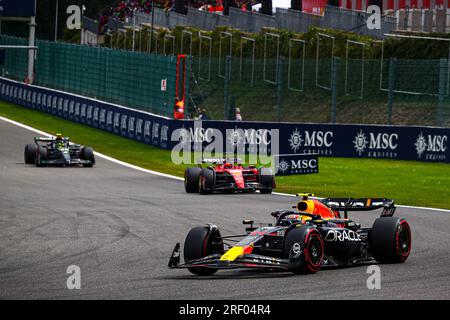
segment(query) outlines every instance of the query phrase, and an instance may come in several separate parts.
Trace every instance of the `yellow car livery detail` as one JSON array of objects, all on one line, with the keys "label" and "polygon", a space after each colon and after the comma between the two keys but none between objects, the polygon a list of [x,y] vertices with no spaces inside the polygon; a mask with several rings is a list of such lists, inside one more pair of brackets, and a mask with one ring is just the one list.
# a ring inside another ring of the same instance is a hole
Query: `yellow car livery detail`
[{"label": "yellow car livery detail", "polygon": [[220,258],[220,261],[228,261],[232,262],[233,261],[240,256],[244,254],[244,248],[242,247],[234,247],[230,249]]}]

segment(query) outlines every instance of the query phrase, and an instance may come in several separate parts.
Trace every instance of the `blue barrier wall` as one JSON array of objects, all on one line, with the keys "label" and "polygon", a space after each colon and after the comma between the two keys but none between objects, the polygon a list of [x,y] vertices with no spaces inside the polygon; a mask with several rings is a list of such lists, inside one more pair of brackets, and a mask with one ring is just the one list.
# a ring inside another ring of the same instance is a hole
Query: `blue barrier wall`
[{"label": "blue barrier wall", "polygon": [[374,158],[439,162],[449,162],[450,157],[448,147],[450,132],[450,128],[404,126],[320,124],[256,122],[208,121],[203,123],[202,132],[193,129],[193,121],[184,121],[180,123],[176,123],[170,128],[183,127],[189,131],[189,140],[195,142],[204,141],[208,135],[208,129],[219,129],[224,135],[225,143],[238,139],[249,145],[252,141],[260,140],[259,148],[270,149],[271,129],[279,129],[279,154],[316,153],[322,156],[362,158]]},{"label": "blue barrier wall", "polygon": [[262,122],[204,121],[201,128],[195,127],[194,122],[189,120],[179,121],[101,101],[59,91],[21,83],[0,77],[0,98],[4,100],[33,109],[49,113],[65,119],[85,124],[164,149],[170,149],[179,142],[170,141],[174,129],[183,129],[187,141],[192,144],[199,143],[204,145],[210,143],[209,134],[214,128],[220,130],[224,137],[224,144],[232,144],[237,141],[250,145],[258,142],[258,148],[271,150],[272,129],[279,129],[279,154],[316,153],[322,156],[430,161],[435,162],[449,162],[448,138],[450,134],[450,128],[403,126],[317,124]]},{"label": "blue barrier wall", "polygon": [[55,90],[34,86],[24,84],[3,78],[0,78],[0,99],[13,103],[58,116],[62,118],[91,126],[132,139],[166,149],[171,148],[168,142],[170,130],[169,127],[172,120],[167,118],[101,101]]}]

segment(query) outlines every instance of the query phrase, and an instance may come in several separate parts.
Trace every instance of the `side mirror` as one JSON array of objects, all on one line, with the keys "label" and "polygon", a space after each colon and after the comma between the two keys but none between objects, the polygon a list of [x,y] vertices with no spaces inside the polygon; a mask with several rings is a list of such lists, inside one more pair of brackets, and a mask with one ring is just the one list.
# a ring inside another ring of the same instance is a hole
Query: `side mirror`
[{"label": "side mirror", "polygon": [[245,228],[246,233],[248,234],[257,229],[253,227],[254,221],[252,220],[243,220],[243,224],[246,225],[250,225],[250,227]]}]

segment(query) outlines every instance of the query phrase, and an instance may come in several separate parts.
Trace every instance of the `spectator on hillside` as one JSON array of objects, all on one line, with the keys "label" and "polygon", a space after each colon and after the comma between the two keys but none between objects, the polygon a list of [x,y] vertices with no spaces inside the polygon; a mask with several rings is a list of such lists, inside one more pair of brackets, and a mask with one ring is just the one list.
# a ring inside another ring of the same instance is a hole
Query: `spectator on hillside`
[{"label": "spectator on hillside", "polygon": [[199,120],[203,121],[207,121],[210,120],[209,116],[207,115],[207,111],[206,109],[202,109],[199,117]]},{"label": "spectator on hillside", "polygon": [[242,117],[240,111],[240,109],[239,108],[235,108],[235,120],[238,121],[242,121]]},{"label": "spectator on hillside", "polygon": [[202,111],[200,107],[197,107],[195,111],[194,121],[195,120],[200,120],[201,115]]}]

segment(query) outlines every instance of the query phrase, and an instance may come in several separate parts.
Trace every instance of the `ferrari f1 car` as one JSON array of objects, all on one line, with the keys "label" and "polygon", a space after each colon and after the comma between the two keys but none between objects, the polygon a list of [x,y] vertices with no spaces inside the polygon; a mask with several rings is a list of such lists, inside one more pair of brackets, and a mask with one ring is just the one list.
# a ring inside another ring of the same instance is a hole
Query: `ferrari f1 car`
[{"label": "ferrari f1 car", "polygon": [[202,162],[212,164],[207,167],[191,167],[186,169],[184,181],[185,189],[187,193],[193,193],[200,192],[200,194],[209,194],[213,192],[249,192],[258,190],[262,193],[266,194],[271,193],[275,187],[275,178],[271,169],[262,167],[251,166],[243,167],[239,159],[234,158],[214,159],[203,159]]},{"label": "ferrari f1 car", "polygon": [[[347,266],[376,261],[380,263],[401,263],[407,261],[411,248],[411,230],[406,219],[393,216],[396,208],[392,199],[361,199],[343,198],[311,199],[305,194],[303,198],[296,206],[297,211],[291,210],[276,211],[271,214],[276,220],[275,224],[262,224],[258,227],[254,227],[254,222],[248,219],[242,222],[248,226],[244,235],[222,236],[217,226],[210,224],[191,229],[184,242],[184,264],[180,264],[180,243],[176,245],[169,262],[169,268],[186,268],[193,274],[204,276],[211,275],[221,269],[250,268],[276,269],[290,271],[296,274],[305,273],[314,273],[327,266]],[[376,219],[371,228],[363,228],[359,224],[347,218],[350,211],[367,211],[381,209],[381,216]]]},{"label": "ferrari f1 car", "polygon": [[66,166],[75,165],[82,165],[85,167],[92,167],[95,163],[94,153],[92,148],[71,143],[68,137],[62,137],[59,133],[55,138],[37,137],[34,138],[34,144],[27,144],[24,151],[24,159],[26,164],[35,164],[39,167],[54,165]]}]

